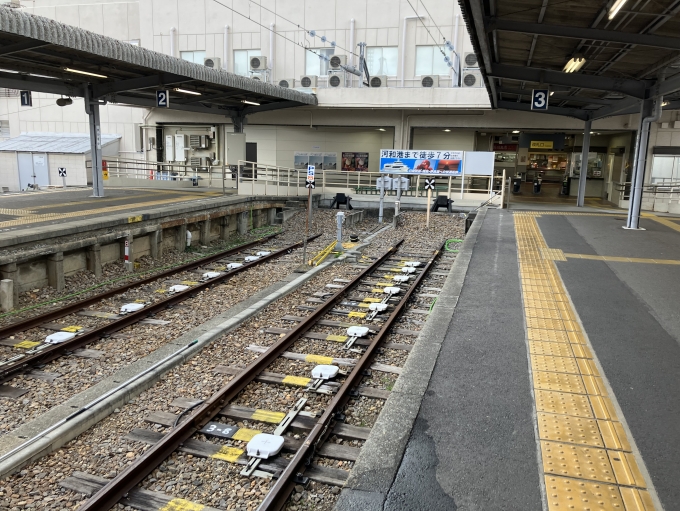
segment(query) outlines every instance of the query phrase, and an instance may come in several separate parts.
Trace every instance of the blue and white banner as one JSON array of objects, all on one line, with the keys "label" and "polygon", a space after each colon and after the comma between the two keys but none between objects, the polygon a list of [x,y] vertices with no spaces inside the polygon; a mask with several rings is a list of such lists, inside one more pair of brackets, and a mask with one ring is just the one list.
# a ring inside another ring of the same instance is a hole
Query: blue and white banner
[{"label": "blue and white banner", "polygon": [[457,176],[462,175],[462,171],[463,151],[443,150],[408,150],[382,149],[380,155],[380,172],[392,174],[437,174]]}]

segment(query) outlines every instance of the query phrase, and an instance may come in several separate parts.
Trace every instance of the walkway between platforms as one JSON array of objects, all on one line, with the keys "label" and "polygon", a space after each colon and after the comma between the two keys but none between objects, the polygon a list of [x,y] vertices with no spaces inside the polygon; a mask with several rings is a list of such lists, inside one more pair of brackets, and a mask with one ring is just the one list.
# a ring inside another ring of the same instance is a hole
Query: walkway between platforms
[{"label": "walkway between platforms", "polygon": [[403,453],[386,488],[372,488],[363,480],[361,487],[344,491],[337,509],[379,509],[387,511],[512,510],[680,510],[680,308],[680,232],[676,219],[645,216],[640,223],[645,231],[624,231],[622,215],[490,210],[483,215],[458,301]]}]

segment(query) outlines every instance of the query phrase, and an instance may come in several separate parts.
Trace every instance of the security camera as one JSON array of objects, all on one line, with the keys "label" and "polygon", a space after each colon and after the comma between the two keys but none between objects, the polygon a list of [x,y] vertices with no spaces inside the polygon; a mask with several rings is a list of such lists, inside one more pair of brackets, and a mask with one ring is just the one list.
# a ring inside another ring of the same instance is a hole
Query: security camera
[{"label": "security camera", "polygon": [[73,101],[71,98],[63,98],[63,97],[56,100],[56,104],[61,107],[72,105]]}]

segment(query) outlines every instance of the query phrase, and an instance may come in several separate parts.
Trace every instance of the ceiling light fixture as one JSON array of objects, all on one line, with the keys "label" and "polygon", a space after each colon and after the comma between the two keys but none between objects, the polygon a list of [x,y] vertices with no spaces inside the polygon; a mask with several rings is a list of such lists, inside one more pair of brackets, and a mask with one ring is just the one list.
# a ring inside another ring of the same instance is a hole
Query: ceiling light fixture
[{"label": "ceiling light fixture", "polygon": [[176,92],[187,94],[200,96],[202,94],[201,93],[191,90],[176,88],[172,89]]},{"label": "ceiling light fixture", "polygon": [[245,104],[253,105],[256,106],[260,106],[260,103],[254,101],[246,100],[242,100],[241,102]]},{"label": "ceiling light fixture", "polygon": [[663,101],[662,103],[662,107],[665,107],[669,105],[671,103],[668,101]]},{"label": "ceiling light fixture", "polygon": [[72,105],[73,101],[70,97],[63,98],[65,97],[61,97],[56,100],[56,104],[61,107]]},{"label": "ceiling light fixture", "polygon": [[608,18],[610,20],[612,20],[620,10],[626,2],[628,0],[616,0],[614,4],[612,6],[609,11]]},{"label": "ceiling light fixture", "polygon": [[445,129],[442,131],[446,132],[450,132],[452,130],[448,129]]},{"label": "ceiling light fixture", "polygon": [[387,131],[383,128],[379,128],[376,130],[383,132]]},{"label": "ceiling light fixture", "polygon": [[581,56],[576,57],[576,56],[570,59],[563,68],[563,72],[568,73],[573,73],[579,71],[583,67],[587,60]]},{"label": "ceiling light fixture", "polygon": [[65,71],[73,73],[79,74],[96,77],[105,79],[109,77],[108,76],[95,73],[86,71],[69,68],[64,68]]},{"label": "ceiling light fixture", "polygon": [[549,95],[552,96],[554,95],[554,91],[551,91]]},{"label": "ceiling light fixture", "polygon": [[512,132],[513,134],[517,134],[520,133],[520,130],[513,130]]}]

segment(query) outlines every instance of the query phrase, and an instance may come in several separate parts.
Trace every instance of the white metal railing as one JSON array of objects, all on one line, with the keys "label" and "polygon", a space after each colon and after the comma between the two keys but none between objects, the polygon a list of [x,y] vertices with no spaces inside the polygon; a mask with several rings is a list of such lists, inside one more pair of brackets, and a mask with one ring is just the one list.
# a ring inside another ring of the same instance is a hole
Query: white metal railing
[{"label": "white metal railing", "polygon": [[[680,213],[680,182],[667,180],[666,182],[660,183],[647,184],[643,186],[642,193],[641,209],[649,211]],[[614,182],[614,191],[611,201],[622,207],[627,206],[627,202],[630,198],[631,190],[631,182]]]}]

